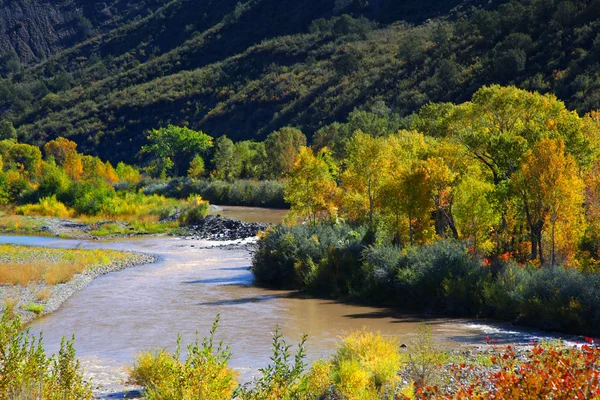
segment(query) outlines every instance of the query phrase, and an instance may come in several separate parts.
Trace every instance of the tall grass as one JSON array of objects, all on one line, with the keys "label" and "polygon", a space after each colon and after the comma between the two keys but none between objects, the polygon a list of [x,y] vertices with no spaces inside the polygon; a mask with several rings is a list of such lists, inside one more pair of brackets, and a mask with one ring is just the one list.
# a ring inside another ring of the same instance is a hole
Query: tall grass
[{"label": "tall grass", "polygon": [[85,250],[55,249],[23,246],[5,245],[0,245],[0,285],[18,285],[25,286],[29,284],[44,281],[51,285],[70,281],[75,274],[79,274],[88,269],[108,265],[115,262],[123,262],[133,256],[128,253],[109,250]]}]

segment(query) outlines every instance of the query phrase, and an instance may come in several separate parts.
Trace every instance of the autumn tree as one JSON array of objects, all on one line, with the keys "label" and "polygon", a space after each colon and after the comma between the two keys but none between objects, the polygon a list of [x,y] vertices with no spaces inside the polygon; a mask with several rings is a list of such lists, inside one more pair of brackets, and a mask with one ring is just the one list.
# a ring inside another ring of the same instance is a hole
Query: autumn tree
[{"label": "autumn tree", "polygon": [[190,162],[197,154],[201,154],[212,146],[212,137],[200,131],[195,131],[186,127],[181,127],[169,125],[165,128],[156,129],[150,131],[147,136],[149,144],[142,147],[141,153],[152,154],[155,158],[154,173],[157,175],[164,175],[169,174],[173,176],[179,176],[180,172],[187,171]]},{"label": "autumn tree", "polygon": [[271,178],[278,178],[284,176],[294,167],[296,160],[301,148],[307,144],[305,135],[299,130],[295,128],[285,127],[272,133],[265,139],[265,148],[268,159],[268,163],[269,169],[268,173]]},{"label": "autumn tree", "polygon": [[573,157],[566,153],[564,141],[545,138],[541,140],[523,159],[520,170],[514,182],[515,189],[520,195],[524,212],[530,232],[531,242],[531,259],[539,259],[542,263],[546,260],[543,248],[543,237],[547,225],[550,224],[550,242],[551,246],[550,261],[553,266],[556,261],[557,235],[564,237],[558,229],[572,229],[574,234],[583,221],[581,217],[582,211],[584,183],[579,176],[577,165]]},{"label": "autumn tree", "polygon": [[80,154],[76,151],[77,144],[70,140],[61,137],[46,143],[44,146],[44,150],[47,158],[52,157],[58,166],[62,167],[72,179],[79,179],[83,173],[83,165]]},{"label": "autumn tree", "polygon": [[[381,171],[384,175],[385,181],[382,185],[378,203],[377,205],[385,215],[392,232],[392,242],[397,245],[401,244],[404,229],[402,225],[408,220],[406,213],[406,200],[404,191],[406,190],[404,179],[429,151],[429,145],[423,135],[414,132],[402,131],[397,134],[392,135],[385,138],[385,144],[387,148],[389,161],[388,167],[386,171]],[[409,231],[411,230],[412,224],[409,224]]]},{"label": "autumn tree", "polygon": [[386,181],[386,174],[389,168],[390,158],[385,138],[371,136],[357,131],[350,140],[347,147],[348,156],[345,160],[345,170],[341,176],[344,193],[344,205],[351,218],[360,219],[364,214],[368,215],[369,230],[372,235],[375,231],[374,220],[375,206],[381,194],[381,190]]},{"label": "autumn tree", "polygon": [[493,228],[500,220],[500,215],[494,203],[494,185],[478,177],[476,173],[464,176],[457,187],[454,196],[453,213],[456,219],[458,228],[463,238],[470,238],[473,242],[473,247],[475,251],[490,248],[488,239]]},{"label": "autumn tree", "polygon": [[449,133],[459,140],[472,156],[483,164],[492,174],[495,185],[510,177],[519,168],[522,158],[537,142],[546,137],[563,140],[567,152],[572,155],[582,164],[589,164],[592,155],[589,143],[589,138],[585,135],[583,123],[576,112],[567,111],[563,102],[557,99],[554,95],[529,92],[512,86],[506,87],[494,85],[482,87],[474,94],[472,100],[457,106],[447,113],[449,122],[437,122],[434,126],[447,124]]},{"label": "autumn tree", "polygon": [[194,157],[190,163],[190,166],[187,173],[189,178],[190,177],[196,179],[198,179],[202,177],[204,173],[205,169],[205,164],[203,158],[199,155],[198,155]]},{"label": "autumn tree", "polygon": [[321,217],[334,216],[337,211],[335,202],[338,189],[334,178],[335,168],[328,160],[330,157],[329,150],[325,148],[315,155],[309,147],[302,147],[293,168],[289,173],[285,188],[285,199],[291,206],[292,213],[301,218],[307,218],[312,226],[316,225],[317,220]]}]

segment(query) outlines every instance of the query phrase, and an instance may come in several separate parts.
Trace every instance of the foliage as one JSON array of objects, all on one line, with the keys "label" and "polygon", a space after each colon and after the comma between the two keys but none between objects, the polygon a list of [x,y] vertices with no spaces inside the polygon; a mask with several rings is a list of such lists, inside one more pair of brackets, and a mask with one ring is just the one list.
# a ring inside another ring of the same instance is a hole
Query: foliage
[{"label": "foliage", "polygon": [[[560,344],[551,344],[537,343],[527,354],[524,361],[510,345],[492,358],[492,365],[498,369],[491,375],[489,388],[483,388],[480,384],[462,385],[456,394],[449,396],[439,396],[446,399],[487,399],[491,397],[499,399],[526,398],[547,399],[558,398],[597,398],[600,384],[600,376],[597,369],[597,365],[600,355],[598,349],[590,338],[591,344],[583,345],[581,349],[572,349]],[[461,367],[457,366],[455,373],[461,373]],[[439,398],[434,392],[432,398]]]},{"label": "foliage", "polygon": [[187,171],[191,162],[195,156],[204,152],[212,146],[212,138],[201,131],[195,131],[188,128],[170,125],[165,128],[151,130],[148,134],[147,138],[150,143],[142,148],[142,152],[152,154],[155,158],[154,173],[158,176],[169,174],[175,176],[179,176],[180,172]]},{"label": "foliage", "polygon": [[181,337],[178,338],[177,347],[174,353],[168,353],[164,350],[139,354],[130,372],[130,383],[145,387],[144,398],[149,399],[180,399],[185,400],[200,399],[208,399],[219,400],[231,397],[237,384],[237,374],[226,365],[231,357],[229,349],[224,347],[222,343],[214,344],[214,336],[218,326],[219,316],[217,316],[209,335],[200,342],[197,334],[196,341],[188,345],[186,358],[183,363],[180,358],[181,344]]},{"label": "foliage", "polygon": [[92,399],[91,385],[84,382],[79,363],[75,358],[75,352],[73,347],[74,337],[70,340],[62,340],[59,354],[46,357],[41,336],[31,335],[28,329],[23,330],[23,325],[18,316],[11,320],[10,310],[6,308],[0,321],[0,386],[0,395],[5,399],[36,398],[47,400],[71,400]]},{"label": "foliage", "polygon": [[179,220],[179,224],[187,226],[196,224],[200,221],[205,218],[208,213],[209,205],[207,201],[203,200],[201,196],[195,195],[190,195],[186,202],[185,208],[180,211]]},{"label": "foliage", "polygon": [[266,367],[259,369],[261,375],[253,380],[250,385],[240,386],[236,391],[236,397],[245,400],[255,400],[301,399],[306,398],[306,379],[303,373],[306,366],[304,361],[306,356],[305,349],[305,343],[308,336],[303,336],[300,341],[297,352],[293,355],[293,361],[290,359],[292,355],[290,351],[291,346],[287,344],[278,328],[273,335],[271,364]]},{"label": "foliage", "polygon": [[142,182],[142,190],[146,195],[155,194],[159,194],[170,197],[181,198],[185,198],[192,194],[196,194],[201,196],[212,204],[225,205],[248,206],[280,208],[287,208],[288,204],[284,200],[284,185],[281,181],[267,180],[256,181],[254,180],[237,180],[233,182],[186,179],[176,179],[168,181],[154,181]]},{"label": "foliage", "polygon": [[349,334],[343,338],[332,360],[332,371],[333,381],[337,389],[344,398],[352,399],[375,398],[391,398],[395,392],[398,382],[398,372],[401,368],[400,345],[396,337],[383,337],[379,332],[375,333],[363,329]]},{"label": "foliage", "polygon": [[316,156],[310,148],[302,147],[293,168],[290,172],[285,187],[285,200],[293,205],[291,212],[299,218],[307,218],[313,226],[317,224],[317,218],[336,217],[336,206],[337,186],[335,180],[337,166],[330,161],[328,149],[322,149]]}]

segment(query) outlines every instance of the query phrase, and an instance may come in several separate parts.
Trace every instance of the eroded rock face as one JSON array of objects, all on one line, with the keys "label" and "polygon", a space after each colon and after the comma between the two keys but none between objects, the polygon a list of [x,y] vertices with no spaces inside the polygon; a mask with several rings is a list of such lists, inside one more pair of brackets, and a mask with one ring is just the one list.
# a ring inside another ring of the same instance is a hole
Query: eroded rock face
[{"label": "eroded rock face", "polygon": [[197,224],[188,227],[188,237],[195,239],[222,240],[236,240],[256,236],[258,232],[267,228],[268,224],[262,223],[251,223],[225,218],[218,215],[209,215]]}]

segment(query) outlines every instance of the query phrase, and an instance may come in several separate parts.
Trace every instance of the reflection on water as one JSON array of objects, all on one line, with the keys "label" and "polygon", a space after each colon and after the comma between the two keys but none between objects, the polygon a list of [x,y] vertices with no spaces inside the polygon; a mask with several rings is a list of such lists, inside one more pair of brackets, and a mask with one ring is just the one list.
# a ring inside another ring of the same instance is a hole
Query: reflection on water
[{"label": "reflection on water", "polygon": [[[207,334],[217,314],[222,317],[216,338],[232,346],[232,366],[251,369],[268,365],[272,332],[278,327],[286,337],[295,343],[303,333],[309,334],[308,357],[312,359],[330,354],[339,335],[365,326],[388,335],[397,335],[404,344],[410,342],[423,318],[399,314],[387,309],[345,304],[330,300],[303,298],[294,292],[263,289],[253,286],[249,252],[243,249],[201,248],[211,243],[173,238],[151,238],[103,242],[62,240],[50,238],[0,236],[0,243],[5,242],[62,247],[105,248],[150,252],[162,257],[158,263],[132,268],[100,277],[84,290],[75,294],[58,311],[30,324],[33,332],[43,331],[47,348],[51,353],[58,350],[61,336],[75,334],[77,355],[84,357],[99,357],[115,365],[129,363],[140,350],[155,348],[173,349],[178,333],[182,334],[184,343],[193,340],[195,333]],[[501,326],[493,327],[470,321],[447,319],[432,319],[425,321],[431,326],[432,335],[449,348],[463,344],[484,344],[490,328],[496,329],[492,334],[504,341],[525,344],[538,335],[522,330],[508,330]]]}]

